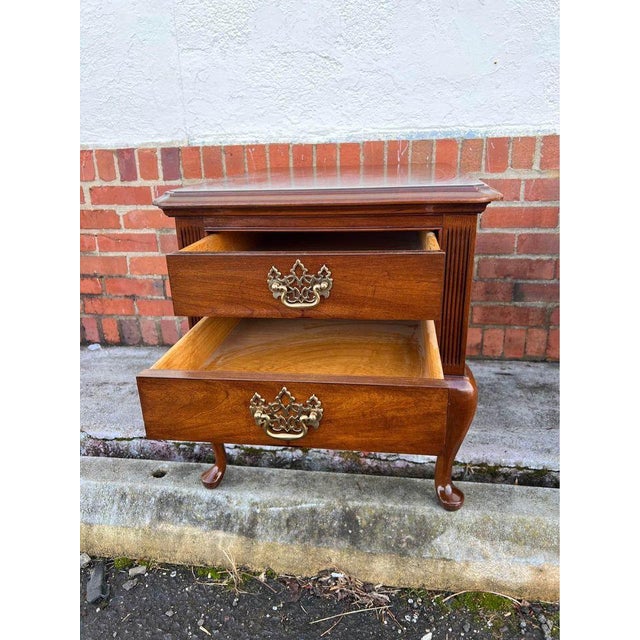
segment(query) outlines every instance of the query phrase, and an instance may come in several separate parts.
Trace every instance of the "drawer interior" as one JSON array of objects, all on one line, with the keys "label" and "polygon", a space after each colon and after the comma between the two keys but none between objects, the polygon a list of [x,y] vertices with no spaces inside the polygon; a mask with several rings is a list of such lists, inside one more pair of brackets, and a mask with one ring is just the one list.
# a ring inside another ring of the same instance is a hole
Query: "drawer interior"
[{"label": "drawer interior", "polygon": [[266,373],[342,376],[360,376],[443,379],[443,375],[435,329],[433,321],[382,321],[287,319],[237,319],[203,318],[151,368],[156,369]]},{"label": "drawer interior", "polygon": [[417,251],[440,251],[436,234],[432,231],[386,231],[382,232],[270,232],[216,233],[207,236],[179,251],[183,253],[210,253],[239,251],[274,252],[288,252],[311,251],[327,252],[338,251],[342,252]]}]

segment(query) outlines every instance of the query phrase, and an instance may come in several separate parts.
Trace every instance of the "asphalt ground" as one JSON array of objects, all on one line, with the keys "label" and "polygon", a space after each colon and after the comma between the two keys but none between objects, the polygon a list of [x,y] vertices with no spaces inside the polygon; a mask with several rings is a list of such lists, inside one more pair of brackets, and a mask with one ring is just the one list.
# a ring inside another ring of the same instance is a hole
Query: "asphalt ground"
[{"label": "asphalt ground", "polygon": [[[231,565],[229,569],[193,567],[150,563],[146,565],[124,558],[93,558],[80,572],[80,628],[82,640],[105,640],[109,638],[176,640],[191,638],[237,640],[262,638],[276,640],[331,638],[337,640],[405,638],[413,640],[528,640],[559,639],[559,607],[557,603],[519,601],[496,594],[472,592],[455,594],[411,589],[402,589],[363,583],[338,571],[329,569],[309,578],[282,575],[249,573]],[[98,564],[105,570],[101,592],[107,597],[87,603],[87,586]]]}]

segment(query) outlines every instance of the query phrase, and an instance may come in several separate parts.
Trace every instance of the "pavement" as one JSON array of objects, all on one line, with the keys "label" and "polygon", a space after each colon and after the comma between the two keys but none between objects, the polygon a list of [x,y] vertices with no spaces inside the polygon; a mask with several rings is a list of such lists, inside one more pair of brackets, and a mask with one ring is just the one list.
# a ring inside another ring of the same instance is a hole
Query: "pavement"
[{"label": "pavement", "polygon": [[235,562],[259,571],[267,567],[280,572],[307,576],[331,564],[375,583],[449,590],[478,589],[552,601],[558,598],[559,408],[558,365],[550,363],[488,361],[470,361],[480,391],[477,415],[457,457],[455,472],[466,495],[465,507],[454,513],[443,512],[433,498],[433,459],[425,456],[291,450],[280,447],[228,447],[230,466],[220,488],[207,492],[197,479],[212,457],[208,443],[177,443],[146,440],[134,377],[167,350],[163,347],[81,347],[81,545],[89,555],[134,557],[196,565],[224,566],[231,555]]}]

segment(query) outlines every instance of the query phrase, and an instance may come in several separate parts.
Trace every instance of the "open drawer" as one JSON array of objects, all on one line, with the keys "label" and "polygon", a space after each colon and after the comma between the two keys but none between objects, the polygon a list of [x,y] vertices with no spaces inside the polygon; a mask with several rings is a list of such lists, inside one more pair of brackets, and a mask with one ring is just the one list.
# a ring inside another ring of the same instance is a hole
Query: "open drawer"
[{"label": "open drawer", "polygon": [[137,379],[147,438],[261,445],[281,444],[333,449],[426,454],[439,454],[444,446],[448,393],[442,370],[433,321],[370,321],[203,318],[150,369],[141,372]]},{"label": "open drawer", "polygon": [[297,318],[440,319],[445,258],[434,232],[408,232],[258,233],[248,232],[211,234],[177,252],[167,255],[167,262],[175,315],[190,316]]}]

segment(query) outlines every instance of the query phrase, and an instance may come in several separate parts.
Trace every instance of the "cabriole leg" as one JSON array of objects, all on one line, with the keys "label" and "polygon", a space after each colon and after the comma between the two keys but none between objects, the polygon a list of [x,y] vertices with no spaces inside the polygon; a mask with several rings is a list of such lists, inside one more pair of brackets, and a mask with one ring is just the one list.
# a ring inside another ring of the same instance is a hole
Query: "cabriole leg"
[{"label": "cabriole leg", "polygon": [[226,453],[224,448],[224,444],[220,444],[212,443],[215,458],[213,466],[201,474],[201,481],[204,486],[209,489],[216,488],[222,480],[226,469]]},{"label": "cabriole leg", "polygon": [[451,481],[452,467],[456,455],[474,417],[477,406],[477,387],[472,373],[467,365],[465,372],[466,376],[446,378],[449,384],[449,403],[447,419],[446,437],[444,450],[437,458],[435,470],[435,487],[438,500],[444,509],[452,511],[459,509],[464,503],[464,495]]}]

